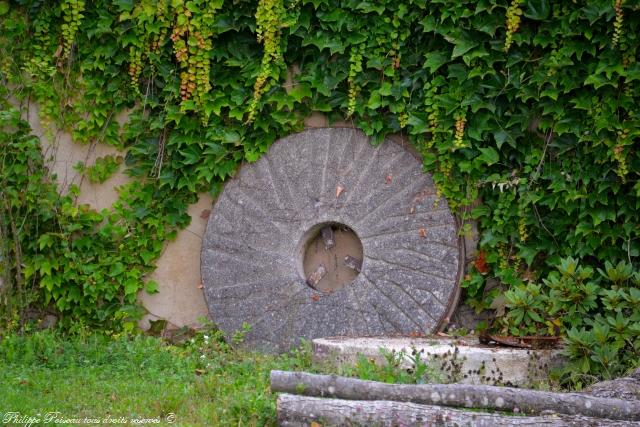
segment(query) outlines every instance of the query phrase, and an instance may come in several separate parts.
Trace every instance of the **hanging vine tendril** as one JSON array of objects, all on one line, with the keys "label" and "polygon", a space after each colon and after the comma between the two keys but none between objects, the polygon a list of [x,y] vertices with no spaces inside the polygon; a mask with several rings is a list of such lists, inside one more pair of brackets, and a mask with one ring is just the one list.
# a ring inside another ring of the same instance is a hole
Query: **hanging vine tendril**
[{"label": "hanging vine tendril", "polygon": [[282,57],[280,45],[281,35],[281,25],[285,11],[283,0],[259,0],[258,7],[256,13],[256,27],[257,41],[263,44],[264,50],[259,73],[253,87],[253,98],[250,104],[248,113],[247,124],[254,121],[259,108],[259,103],[266,88],[267,81],[272,72],[275,65],[282,61]]},{"label": "hanging vine tendril", "polygon": [[454,146],[456,148],[460,148],[464,147],[464,137],[466,122],[467,121],[466,116],[466,109],[458,113],[456,117],[455,125]]},{"label": "hanging vine tendril", "polygon": [[359,44],[351,48],[349,60],[350,65],[348,79],[348,100],[347,117],[351,117],[355,111],[356,107],[356,100],[360,89],[356,80],[357,76],[363,71],[362,65],[364,49],[364,44]]},{"label": "hanging vine tendril", "polygon": [[615,15],[614,30],[614,34],[612,40],[612,44],[614,47],[618,45],[619,41],[622,34],[622,29],[624,18],[624,14],[622,9],[622,5],[625,0],[616,0],[614,5]]},{"label": "hanging vine tendril", "polygon": [[523,0],[513,0],[507,10],[506,19],[506,23],[507,31],[504,49],[505,52],[508,52],[512,44],[513,40],[513,34],[518,31],[521,21],[522,10],[520,6],[523,2]]},{"label": "hanging vine tendril", "polygon": [[62,58],[64,59],[68,58],[72,50],[76,34],[81,24],[85,7],[85,0],[66,0],[61,3],[61,8],[64,22],[61,26],[63,37],[63,51]]},{"label": "hanging vine tendril", "polygon": [[625,150],[625,146],[629,143],[629,137],[630,133],[629,129],[624,129],[617,132],[617,142],[613,149],[613,156],[616,161],[618,165],[616,172],[621,179],[623,183],[626,182],[626,178],[629,171],[626,156]]},{"label": "hanging vine tendril", "polygon": [[[210,55],[212,48],[213,26],[215,19],[214,12],[221,7],[222,1],[197,0],[186,2],[182,0],[174,0],[173,4],[176,20],[171,36],[175,57],[181,67],[180,78],[180,93],[183,110],[192,109],[200,110],[201,106],[205,103],[207,95],[211,89],[210,74]],[[203,122],[207,122],[208,116],[203,113]],[[193,107],[187,103],[193,99]]]},{"label": "hanging vine tendril", "polygon": [[141,95],[139,88],[140,79],[145,63],[150,62],[152,66],[154,65],[151,60],[152,54],[157,54],[166,39],[167,32],[170,27],[170,22],[166,19],[169,12],[168,4],[166,0],[143,0],[137,4],[130,15],[125,15],[134,21],[135,25],[133,29],[135,35],[129,47],[129,67],[128,72],[131,82],[131,86],[137,95]]},{"label": "hanging vine tendril", "polygon": [[439,115],[439,111],[436,99],[438,86],[429,80],[424,85],[424,99],[423,101],[425,110],[427,114],[428,128],[431,135],[429,143],[429,148],[431,148],[436,142],[438,135]]}]

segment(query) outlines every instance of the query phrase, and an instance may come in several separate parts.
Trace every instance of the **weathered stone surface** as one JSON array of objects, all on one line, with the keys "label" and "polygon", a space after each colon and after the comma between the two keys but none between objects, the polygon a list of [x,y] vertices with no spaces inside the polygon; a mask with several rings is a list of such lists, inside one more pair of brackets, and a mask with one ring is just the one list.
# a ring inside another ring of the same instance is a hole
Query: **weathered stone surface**
[{"label": "weathered stone surface", "polygon": [[[458,282],[463,261],[455,221],[445,200],[438,198],[432,179],[422,172],[421,163],[405,149],[389,140],[376,147],[372,146],[365,135],[354,129],[313,129],[277,141],[263,157],[254,164],[243,166],[234,179],[228,182],[213,208],[204,238],[202,252],[202,274],[209,311],[220,328],[229,334],[241,329],[244,321],[252,326],[245,341],[249,346],[266,350],[286,350],[303,338],[309,339],[327,336],[374,336],[432,332],[440,325],[456,302],[459,286]],[[361,271],[352,282],[332,293],[319,293],[306,285],[302,264],[305,233],[322,223],[340,223],[354,231],[362,243],[363,255]]]},{"label": "weathered stone surface", "polygon": [[560,350],[530,350],[483,345],[475,338],[463,338],[453,339],[437,337],[431,338],[339,338],[319,338],[313,340],[314,358],[318,363],[327,363],[338,366],[354,366],[361,355],[382,365],[387,361],[381,350],[401,356],[401,367],[408,369],[416,368],[413,360],[417,357],[433,369],[435,377],[430,380],[452,383],[523,386],[531,386],[547,380],[550,368],[559,366],[564,360]]}]

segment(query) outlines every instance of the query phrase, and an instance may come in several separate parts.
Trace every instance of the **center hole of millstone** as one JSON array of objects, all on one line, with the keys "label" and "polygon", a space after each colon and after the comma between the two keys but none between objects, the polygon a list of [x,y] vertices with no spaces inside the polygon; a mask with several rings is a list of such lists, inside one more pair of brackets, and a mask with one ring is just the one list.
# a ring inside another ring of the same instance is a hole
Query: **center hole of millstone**
[{"label": "center hole of millstone", "polygon": [[301,241],[300,250],[303,277],[307,285],[316,290],[325,293],[330,293],[342,288],[354,280],[360,272],[363,258],[363,250],[361,241],[353,230],[344,224],[328,222],[316,225],[306,232]]}]

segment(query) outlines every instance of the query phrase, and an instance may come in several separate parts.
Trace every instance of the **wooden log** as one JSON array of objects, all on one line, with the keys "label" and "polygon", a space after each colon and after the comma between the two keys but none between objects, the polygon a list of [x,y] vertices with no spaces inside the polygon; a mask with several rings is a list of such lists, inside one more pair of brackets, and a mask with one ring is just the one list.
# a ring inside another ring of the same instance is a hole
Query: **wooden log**
[{"label": "wooden log", "polygon": [[424,404],[517,412],[525,414],[539,414],[545,411],[570,415],[581,415],[590,417],[621,420],[640,421],[640,401],[629,401],[618,399],[596,397],[577,393],[560,393],[505,387],[482,385],[456,384],[426,384],[420,385],[390,384],[329,375],[318,375],[301,372],[271,371],[271,391],[319,397],[332,397],[351,400],[386,400]]},{"label": "wooden log", "polygon": [[540,416],[526,416],[504,415],[454,409],[444,407],[403,402],[350,400],[331,399],[287,394],[279,394],[277,402],[278,425],[282,427],[295,427],[310,426],[316,423],[325,426],[374,426],[378,427],[389,426],[453,426],[498,427],[506,426],[579,427],[591,426],[622,427],[638,426],[637,422],[586,417],[578,415],[552,414]]},{"label": "wooden log", "polygon": [[628,376],[600,382],[588,386],[583,392],[594,396],[610,398],[617,398],[627,400],[640,400],[640,368],[638,368]]}]

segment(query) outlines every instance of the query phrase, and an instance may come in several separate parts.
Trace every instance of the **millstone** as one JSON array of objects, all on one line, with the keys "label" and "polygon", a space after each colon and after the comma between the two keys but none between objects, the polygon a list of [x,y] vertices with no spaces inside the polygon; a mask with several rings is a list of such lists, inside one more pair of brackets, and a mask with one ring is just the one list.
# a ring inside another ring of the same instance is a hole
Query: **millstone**
[{"label": "millstone", "polygon": [[333,336],[375,336],[428,334],[437,330],[456,303],[463,258],[455,220],[445,201],[438,197],[431,177],[422,172],[421,163],[403,147],[387,139],[375,148],[360,131],[342,128],[305,131],[277,141],[257,162],[242,166],[235,177],[227,183],[215,204],[207,226],[202,249],[202,275],[208,307],[214,322],[229,336],[247,324],[251,326],[243,341],[251,348],[269,351],[288,350],[302,339]]}]

